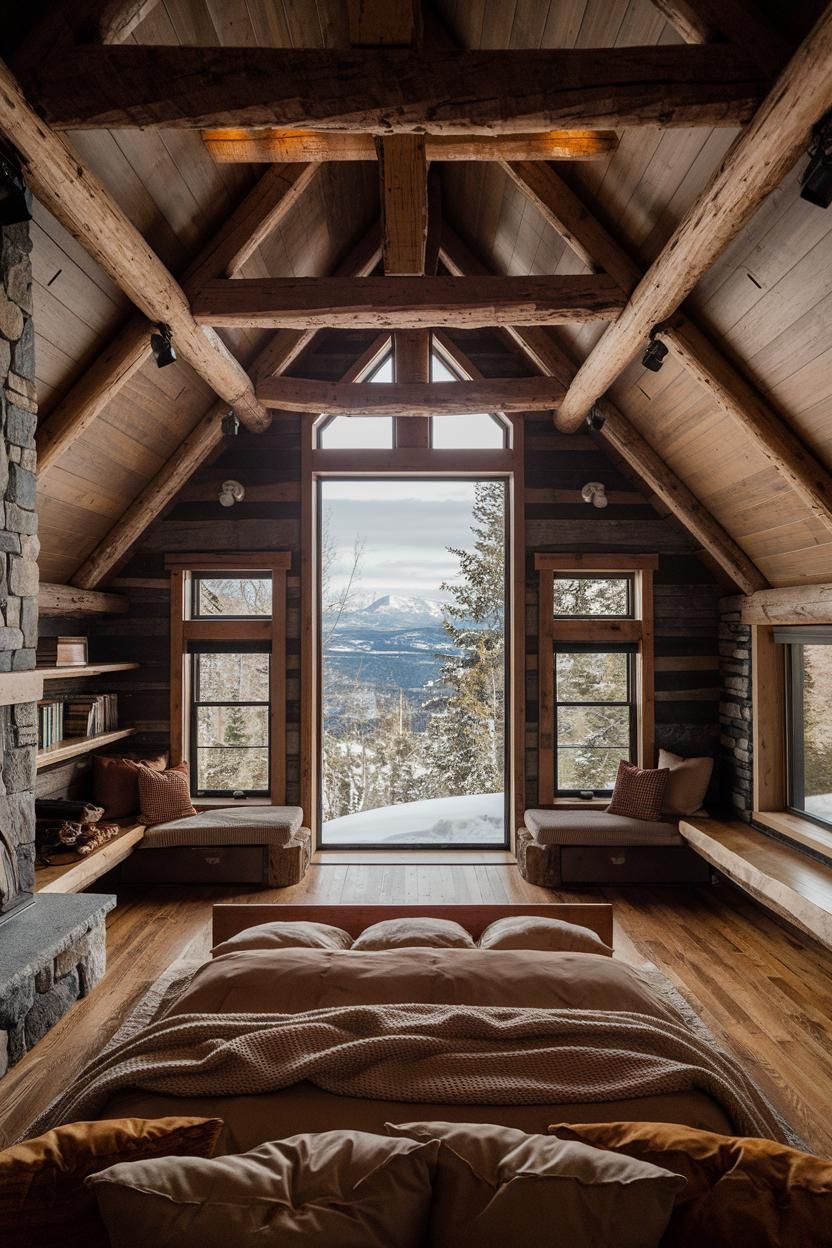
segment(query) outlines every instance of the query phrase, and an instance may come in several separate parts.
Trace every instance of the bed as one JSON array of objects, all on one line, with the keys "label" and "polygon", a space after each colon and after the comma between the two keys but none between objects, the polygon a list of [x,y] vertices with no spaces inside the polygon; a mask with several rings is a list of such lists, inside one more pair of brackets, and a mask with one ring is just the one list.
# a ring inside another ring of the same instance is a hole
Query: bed
[{"label": "bed", "polygon": [[[60,1122],[79,1117],[158,1117],[181,1114],[220,1118],[226,1123],[218,1151],[232,1154],[293,1133],[344,1128],[383,1133],[385,1123],[427,1120],[495,1123],[543,1133],[550,1122],[632,1120],[673,1122],[724,1133],[777,1134],[777,1125],[740,1069],[694,1035],[646,972],[605,955],[500,949],[406,948],[379,953],[344,950],[249,948],[226,952],[204,964],[150,1027],[82,1077],[58,1109]],[[520,915],[555,918],[590,928],[608,945],[612,938],[612,907],[604,904],[547,905],[410,906],[352,905],[217,905],[214,910],[214,947],[254,926],[277,920],[327,922],[356,936],[370,924],[392,917],[452,918],[476,938],[495,920]],[[690,1060],[699,1072],[680,1080],[677,1072]]]}]

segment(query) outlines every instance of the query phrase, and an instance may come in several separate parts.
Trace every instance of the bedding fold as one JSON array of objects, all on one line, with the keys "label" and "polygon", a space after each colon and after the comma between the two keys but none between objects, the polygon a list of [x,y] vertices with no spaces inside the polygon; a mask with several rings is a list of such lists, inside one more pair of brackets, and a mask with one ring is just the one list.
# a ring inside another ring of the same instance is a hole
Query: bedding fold
[{"label": "bedding fold", "polygon": [[420,1103],[499,1105],[580,1104],[691,1091],[704,1091],[722,1107],[738,1133],[784,1140],[782,1125],[735,1060],[690,1032],[684,1024],[639,1013],[423,1004],[341,1006],[291,1014],[183,1014],[160,1019],[91,1062],[37,1125],[40,1132],[58,1123],[94,1117],[114,1094],[130,1087],[177,1097],[259,1095],[307,1081],[334,1095]]}]

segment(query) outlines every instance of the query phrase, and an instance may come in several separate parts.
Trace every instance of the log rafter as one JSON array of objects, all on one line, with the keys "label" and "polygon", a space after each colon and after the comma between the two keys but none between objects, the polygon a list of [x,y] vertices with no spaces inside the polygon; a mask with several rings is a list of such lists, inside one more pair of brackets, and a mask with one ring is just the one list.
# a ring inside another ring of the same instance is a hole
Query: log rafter
[{"label": "log rafter", "polygon": [[[376,136],[369,134],[277,129],[255,130],[228,128],[202,131],[201,137],[209,154],[216,163],[267,163],[373,161],[377,159]],[[615,130],[581,130],[575,129],[524,134],[454,136],[423,134],[426,159],[432,162],[558,160],[593,160],[607,157],[617,149],[620,138]]]},{"label": "log rafter", "polygon": [[[97,358],[38,429],[37,440],[39,480],[43,480],[69,448],[99,416],[150,356],[150,324],[139,314],[133,316]],[[296,165],[268,170],[189,266],[181,280],[186,293],[213,276],[234,276],[268,235],[285,218],[316,173],[316,165]]]},{"label": "log rafter", "polygon": [[556,418],[558,427],[566,431],[577,429],[594,403],[603,395],[646,342],[652,327],[672,316],[703,275],[808,147],[813,125],[832,107],[832,6],[828,7],[784,70],[751,123],[737,139],[706,188],[699,195],[637,287],[622,315],[610,326],[579,369]]},{"label": "log rafter", "polygon": [[327,414],[390,416],[408,418],[428,417],[434,414],[477,414],[498,409],[505,412],[546,411],[556,407],[564,388],[553,379],[545,377],[444,382],[377,382],[344,384],[280,377],[260,384],[257,389],[258,398],[267,407],[291,412],[318,411]]},{"label": "log rafter", "polygon": [[[716,403],[752,438],[759,450],[826,527],[832,531],[832,475],[793,432],[789,425],[697,325],[692,315],[685,311],[653,331],[666,344],[683,367],[710,393]],[[626,290],[632,292],[643,278],[643,271],[551,167],[527,163],[503,165],[507,173],[573,250],[586,264],[609,273]]]}]

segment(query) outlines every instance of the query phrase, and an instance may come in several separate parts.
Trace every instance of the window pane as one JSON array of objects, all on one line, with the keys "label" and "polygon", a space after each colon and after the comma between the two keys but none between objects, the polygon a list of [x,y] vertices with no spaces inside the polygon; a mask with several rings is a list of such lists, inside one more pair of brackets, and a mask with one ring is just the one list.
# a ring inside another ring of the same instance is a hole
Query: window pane
[{"label": "window pane", "polygon": [[622,757],[622,751],[618,749],[593,749],[582,747],[578,749],[559,749],[557,757],[557,788],[561,790],[578,790],[589,789],[597,791],[612,790],[614,786],[619,762]]},{"label": "window pane", "polygon": [[556,574],[554,578],[554,613],[555,617],[570,616],[628,616],[632,614],[628,591],[631,581],[629,577],[613,578],[582,576],[561,576]]},{"label": "window pane", "polygon": [[270,697],[269,684],[269,653],[216,653],[200,653],[195,656],[197,667],[195,693],[198,702],[268,702]]},{"label": "window pane", "polygon": [[555,657],[556,697],[557,702],[626,702],[628,698],[628,655],[624,653],[580,653],[558,652]]},{"label": "window pane", "polygon": [[629,755],[630,741],[630,708],[625,706],[595,707],[578,706],[574,707],[559,706],[557,712],[558,747],[587,747],[591,748],[612,747]]},{"label": "window pane", "polygon": [[200,747],[197,752],[197,791],[225,790],[232,791],[236,790],[269,792],[269,753],[267,748]]},{"label": "window pane", "polygon": [[816,817],[832,822],[832,716],[829,709],[832,704],[832,645],[804,645],[803,649],[803,758],[804,766],[803,785],[805,810]]},{"label": "window pane", "polygon": [[248,577],[215,578],[199,577],[195,579],[196,592],[195,613],[198,617],[209,616],[231,616],[235,617],[272,616],[272,582],[270,576],[257,574]]},{"label": "window pane", "polygon": [[337,416],[320,431],[319,444],[322,449],[388,449],[393,447],[393,422],[391,417],[373,416]]},{"label": "window pane", "polygon": [[502,449],[505,444],[505,430],[500,421],[487,413],[472,415],[438,415],[432,417],[432,446],[441,449]]},{"label": "window pane", "polygon": [[248,748],[268,746],[269,707],[243,707],[232,705],[228,706],[198,706],[197,711],[197,746]]}]

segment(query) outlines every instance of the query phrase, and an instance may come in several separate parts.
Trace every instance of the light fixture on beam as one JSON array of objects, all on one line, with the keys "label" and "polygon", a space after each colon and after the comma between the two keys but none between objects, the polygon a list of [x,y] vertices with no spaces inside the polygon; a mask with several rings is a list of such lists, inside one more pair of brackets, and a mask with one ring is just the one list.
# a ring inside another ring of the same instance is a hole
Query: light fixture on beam
[{"label": "light fixture on beam", "polygon": [[586,417],[586,424],[589,430],[593,432],[599,432],[603,429],[606,419],[605,415],[597,405],[593,405]]},{"label": "light fixture on beam", "polygon": [[231,437],[235,436],[239,433],[240,421],[235,413],[229,409],[222,418],[221,425],[222,434],[227,437]]},{"label": "light fixture on beam", "polygon": [[171,329],[165,324],[161,324],[156,327],[156,332],[152,333],[150,341],[154,358],[158,368],[166,367],[176,361],[177,357],[172,342]]},{"label": "light fixture on beam", "polygon": [[652,372],[659,372],[662,367],[669,350],[667,346],[656,338],[652,338],[642,358],[642,366]]},{"label": "light fixture on beam", "polygon": [[605,484],[594,481],[585,484],[582,489],[581,494],[582,499],[585,503],[593,505],[595,508],[602,509],[607,507],[609,501],[606,494]]},{"label": "light fixture on beam", "polygon": [[32,218],[32,195],[25,182],[20,168],[4,154],[0,153],[0,226],[8,226],[25,222]]},{"label": "light fixture on beam", "polygon": [[245,488],[241,482],[234,480],[226,480],[221,485],[218,494],[218,500],[221,506],[228,508],[233,506],[236,503],[242,502],[245,497]]},{"label": "light fixture on beam", "polygon": [[821,208],[828,208],[832,202],[832,110],[814,128],[812,142],[809,149],[810,160],[801,180],[801,198]]}]

